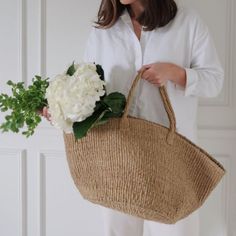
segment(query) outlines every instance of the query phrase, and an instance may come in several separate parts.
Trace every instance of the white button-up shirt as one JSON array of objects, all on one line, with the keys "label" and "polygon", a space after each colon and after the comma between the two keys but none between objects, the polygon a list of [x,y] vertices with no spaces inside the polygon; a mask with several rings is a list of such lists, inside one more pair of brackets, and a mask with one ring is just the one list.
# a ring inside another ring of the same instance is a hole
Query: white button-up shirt
[{"label": "white button-up shirt", "polygon": [[[86,62],[94,62],[103,66],[105,78],[107,93],[118,91],[122,93],[127,97],[131,85],[138,71],[143,65],[158,62],[171,62],[183,67],[186,71],[186,88],[182,87],[168,80],[166,86],[167,90],[176,118],[177,132],[197,143],[197,124],[196,120],[197,116],[198,97],[214,97],[218,95],[222,87],[224,78],[224,72],[219,60],[214,43],[209,32],[208,28],[196,10],[178,3],[178,11],[176,17],[165,26],[151,31],[141,31],[141,37],[139,41],[135,33],[129,13],[126,9],[115,24],[110,29],[97,29],[92,26],[88,37],[83,59]],[[169,121],[157,85],[152,84],[146,80],[141,79],[137,85],[129,112],[129,115],[145,119],[169,127]]]}]

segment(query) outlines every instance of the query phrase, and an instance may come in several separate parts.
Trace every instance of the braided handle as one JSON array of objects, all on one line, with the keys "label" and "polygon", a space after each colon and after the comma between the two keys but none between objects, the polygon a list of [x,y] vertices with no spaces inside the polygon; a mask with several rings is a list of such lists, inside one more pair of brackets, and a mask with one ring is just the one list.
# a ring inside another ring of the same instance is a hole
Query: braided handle
[{"label": "braided handle", "polygon": [[[167,113],[170,125],[169,132],[167,136],[167,142],[170,144],[174,143],[173,142],[174,134],[176,131],[176,123],[175,114],[170,101],[169,97],[167,93],[166,87],[163,85],[164,86],[159,86],[159,90],[164,104],[165,109]],[[127,98],[127,102],[125,107],[123,115],[121,119],[121,128],[128,128],[129,123],[128,118],[128,113],[132,98],[133,98],[133,95],[138,82],[141,78],[144,71],[141,71],[136,77],[133,82],[131,87]]]}]

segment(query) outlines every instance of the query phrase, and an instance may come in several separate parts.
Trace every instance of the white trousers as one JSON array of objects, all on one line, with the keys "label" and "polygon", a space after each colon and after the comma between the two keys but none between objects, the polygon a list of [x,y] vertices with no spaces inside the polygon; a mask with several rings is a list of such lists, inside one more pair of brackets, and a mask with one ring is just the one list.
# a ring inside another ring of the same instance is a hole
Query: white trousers
[{"label": "white trousers", "polygon": [[112,209],[100,205],[101,213],[103,218],[103,222],[104,236],[199,236],[199,214],[198,209],[191,214],[185,218],[180,220],[174,224],[166,224],[158,222],[153,221],[145,220],[141,218],[134,216]]}]

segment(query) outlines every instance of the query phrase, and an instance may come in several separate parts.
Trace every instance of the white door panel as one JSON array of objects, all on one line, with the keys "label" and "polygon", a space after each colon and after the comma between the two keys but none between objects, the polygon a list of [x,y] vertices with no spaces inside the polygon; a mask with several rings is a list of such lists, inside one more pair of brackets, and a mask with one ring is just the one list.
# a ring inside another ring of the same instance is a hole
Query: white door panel
[{"label": "white door panel", "polygon": [[[89,202],[83,199],[74,184],[70,175],[66,160],[62,133],[54,128],[43,118],[33,137],[26,138],[20,134],[6,133],[0,133],[0,235],[13,236],[102,236],[102,221],[98,205]],[[89,26],[95,19],[100,1],[64,0],[59,1],[53,0],[10,0],[6,1],[0,0],[1,5],[0,10],[0,92],[10,93],[10,89],[6,84],[7,80],[31,82],[32,77],[36,74],[51,77],[64,70],[73,60],[80,62],[82,57],[85,44],[89,31]],[[236,236],[236,190],[235,185],[236,181],[236,85],[235,81],[236,71],[236,25],[236,4],[234,0],[182,0],[197,9],[207,24],[213,37],[221,61],[225,69],[225,84],[221,93],[217,98],[200,99],[198,118],[198,134],[199,144],[208,151],[226,167],[227,174],[202,207],[199,213],[200,223],[199,236]],[[0,113],[0,124],[6,114]]]}]

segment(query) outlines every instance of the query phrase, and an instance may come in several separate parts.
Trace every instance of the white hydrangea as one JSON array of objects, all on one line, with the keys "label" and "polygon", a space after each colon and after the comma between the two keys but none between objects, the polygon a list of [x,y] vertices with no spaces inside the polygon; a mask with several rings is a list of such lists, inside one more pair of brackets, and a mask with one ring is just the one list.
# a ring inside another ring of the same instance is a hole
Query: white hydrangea
[{"label": "white hydrangea", "polygon": [[47,98],[49,108],[48,110],[51,115],[51,123],[56,127],[63,130],[67,133],[72,133],[73,131],[72,124],[77,121],[82,121],[91,116],[94,111],[96,101],[100,101],[100,96],[102,96],[106,93],[103,87],[105,85],[105,81],[101,80],[100,77],[96,71],[96,65],[93,63],[85,63],[83,62],[79,64],[75,64],[75,68],[76,70],[73,76],[66,75],[66,71],[62,75],[58,75],[50,81],[46,93],[45,97]]}]

